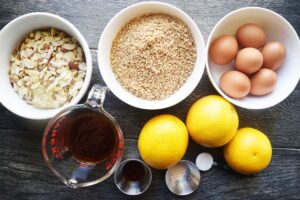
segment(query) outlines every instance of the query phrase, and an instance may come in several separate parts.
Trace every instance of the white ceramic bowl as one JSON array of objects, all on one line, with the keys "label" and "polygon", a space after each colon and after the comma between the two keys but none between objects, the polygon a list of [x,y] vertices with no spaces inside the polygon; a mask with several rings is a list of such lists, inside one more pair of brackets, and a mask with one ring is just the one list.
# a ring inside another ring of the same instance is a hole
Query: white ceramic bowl
[{"label": "white ceramic bowl", "polygon": [[209,37],[207,43],[207,52],[211,44],[217,37],[228,34],[231,35],[235,35],[236,30],[242,25],[248,23],[252,23],[262,26],[267,35],[267,42],[275,40],[284,44],[287,51],[287,55],[284,64],[277,72],[278,80],[274,89],[271,93],[263,96],[255,96],[249,95],[242,99],[235,99],[230,97],[223,92],[219,86],[219,80],[221,75],[225,72],[233,68],[233,63],[223,66],[215,64],[211,61],[207,53],[207,64],[206,67],[210,80],[217,91],[225,98],[237,106],[249,109],[264,109],[275,105],[279,103],[289,96],[296,86],[300,77],[300,61],[299,57],[300,47],[300,42],[296,32],[289,22],[280,15],[270,10],[257,7],[248,7],[236,10],[228,14],[224,17],[216,24]]},{"label": "white ceramic bowl", "polygon": [[[0,101],[2,105],[12,112],[22,117],[32,119],[47,119],[52,117],[66,107],[77,104],[86,92],[90,82],[92,71],[92,60],[90,51],[87,42],[78,30],[69,22],[61,17],[53,14],[35,12],[37,13],[31,13],[18,17],[9,23],[1,30],[0,35]],[[82,47],[84,52],[87,68],[86,75],[83,86],[76,97],[72,99],[72,101],[65,106],[55,109],[41,109],[35,108],[23,101],[13,89],[10,83],[8,73],[11,55],[13,51],[27,35],[32,31],[49,27],[52,27],[63,31],[76,38]]]},{"label": "white ceramic bowl", "polygon": [[[201,78],[204,70],[206,54],[204,41],[200,31],[192,19],[185,13],[181,10],[169,4],[158,2],[142,2],[130,6],[122,10],[113,17],[106,26],[102,33],[98,47],[98,63],[102,77],[109,88],[119,99],[130,105],[138,108],[151,110],[169,107],[178,103],[184,99],[195,89]],[[121,28],[132,19],[147,13],[164,13],[178,18],[185,22],[191,30],[195,41],[197,54],[197,60],[193,72],[182,87],[175,93],[169,97],[163,100],[150,101],[139,98],[126,91],[116,79],[111,68],[110,59],[110,50],[114,39]]]}]

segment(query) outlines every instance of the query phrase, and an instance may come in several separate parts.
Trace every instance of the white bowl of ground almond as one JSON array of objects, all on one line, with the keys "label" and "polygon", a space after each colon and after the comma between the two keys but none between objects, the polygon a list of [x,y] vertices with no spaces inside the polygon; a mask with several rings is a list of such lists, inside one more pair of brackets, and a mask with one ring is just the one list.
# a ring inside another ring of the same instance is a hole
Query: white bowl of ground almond
[{"label": "white bowl of ground almond", "polygon": [[166,108],[175,105],[184,99],[195,89],[201,78],[204,70],[206,54],[204,41],[200,31],[194,21],[185,13],[181,10],[167,3],[155,2],[145,2],[132,5],[122,10],[113,17],[106,26],[102,33],[98,47],[98,62],[101,74],[105,82],[112,92],[121,100],[130,105],[138,108],[151,110]]},{"label": "white bowl of ground almond", "polygon": [[89,48],[87,42],[78,30],[69,22],[61,17],[53,14],[36,12],[27,14],[19,17],[7,24],[0,32],[0,73],[0,101],[2,105],[12,112],[22,117],[32,119],[47,119],[52,117],[64,108],[78,103],[85,93],[88,88],[90,82],[92,71],[92,60]]}]

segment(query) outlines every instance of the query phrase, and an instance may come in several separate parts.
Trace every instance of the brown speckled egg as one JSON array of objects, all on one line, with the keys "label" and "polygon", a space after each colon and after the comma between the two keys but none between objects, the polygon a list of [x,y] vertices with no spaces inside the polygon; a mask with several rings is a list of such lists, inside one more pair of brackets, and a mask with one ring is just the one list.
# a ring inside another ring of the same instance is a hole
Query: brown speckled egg
[{"label": "brown speckled egg", "polygon": [[209,50],[209,54],[210,58],[215,64],[224,65],[230,63],[236,56],[238,49],[238,44],[236,39],[232,36],[228,35],[224,35],[216,39],[211,45]]},{"label": "brown speckled egg", "polygon": [[229,96],[235,98],[242,98],[244,97],[250,92],[251,86],[249,78],[245,74],[238,71],[228,71],[221,76],[220,81],[220,86],[223,91]]},{"label": "brown speckled egg", "polygon": [[284,46],[284,45],[279,42],[274,41],[266,44],[262,50],[263,60],[264,58],[263,66],[270,69],[275,70],[276,70],[281,67],[285,59],[286,54],[286,50]]},{"label": "brown speckled egg", "polygon": [[238,52],[235,62],[235,68],[240,71],[249,75],[257,71],[262,67],[263,61],[263,57],[262,53],[258,50],[254,48],[244,48]]},{"label": "brown speckled egg", "polygon": [[252,76],[250,80],[251,82],[251,87],[250,94],[259,96],[268,94],[269,93],[272,91],[276,83],[277,79],[277,74],[272,70],[266,68],[262,68]]},{"label": "brown speckled egg", "polygon": [[244,47],[248,47],[259,48],[263,47],[266,41],[266,34],[264,30],[259,26],[255,24],[249,23],[250,24],[245,24],[240,27],[239,28],[236,33],[236,38],[240,46],[244,48]]}]

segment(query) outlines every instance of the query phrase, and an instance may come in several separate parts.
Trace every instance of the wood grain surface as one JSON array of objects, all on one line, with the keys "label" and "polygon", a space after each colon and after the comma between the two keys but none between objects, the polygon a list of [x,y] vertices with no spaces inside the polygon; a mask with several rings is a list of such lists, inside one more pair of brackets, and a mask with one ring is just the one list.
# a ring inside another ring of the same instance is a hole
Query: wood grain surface
[{"label": "wood grain surface", "polygon": [[[169,192],[164,181],[165,171],[153,170],[153,181],[150,187],[143,195],[136,197],[136,199],[300,199],[300,99],[300,88],[299,84],[293,93],[282,103],[269,109],[253,111],[237,108],[240,119],[240,127],[250,126],[259,129],[268,135],[273,146],[273,156],[271,164],[266,170],[254,176],[246,176],[240,175],[224,167],[224,161],[222,157],[222,149],[206,149],[192,142],[191,141],[185,159],[194,161],[197,154],[203,151],[211,152],[219,165],[209,171],[202,174],[201,184],[198,190],[191,195],[184,197],[176,196]],[[103,183],[90,187],[73,190],[66,187],[53,175],[44,163],[41,152],[41,145],[42,133],[48,121],[34,121],[21,118],[10,112],[0,105],[0,200],[13,199],[133,199],[118,191],[111,177]],[[54,0],[49,1],[45,0],[0,0],[0,28],[4,27],[8,22],[20,15],[35,11],[43,11],[57,14],[67,19],[77,27],[87,40],[92,51],[93,59],[93,75],[90,89],[94,83],[105,85],[100,75],[96,59],[98,42],[100,35],[106,24],[120,9],[137,2],[132,0],[123,1],[85,0],[64,1]],[[206,40],[215,23],[232,10],[247,6],[258,6],[272,9],[286,18],[300,35],[300,1],[268,0],[251,0],[247,1],[221,0],[206,0],[200,1],[194,0],[186,1],[167,1],[186,12],[195,20]],[[103,107],[116,118],[123,130],[125,137],[125,158],[139,158],[137,147],[137,138],[144,123],[153,116],[162,113],[174,114],[184,120],[189,106],[200,97],[211,94],[217,94],[205,73],[196,89],[190,96],[180,103],[170,108],[157,111],[146,111],[129,106],[118,99],[109,92]]]}]

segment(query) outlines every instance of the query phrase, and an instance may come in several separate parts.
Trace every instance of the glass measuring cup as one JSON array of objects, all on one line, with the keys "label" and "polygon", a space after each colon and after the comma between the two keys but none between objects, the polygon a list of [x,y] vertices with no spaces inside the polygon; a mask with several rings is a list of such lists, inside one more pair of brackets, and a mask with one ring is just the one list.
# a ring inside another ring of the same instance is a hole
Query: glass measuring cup
[{"label": "glass measuring cup", "polygon": [[47,127],[44,132],[42,143],[42,151],[45,162],[50,169],[63,183],[72,188],[84,187],[96,184],[108,178],[116,169],[122,158],[124,142],[123,134],[116,120],[108,113],[103,108],[103,104],[108,87],[102,87],[98,85],[94,85],[88,96],[87,101],[83,104],[72,106],[65,109],[59,113],[49,122]]}]

